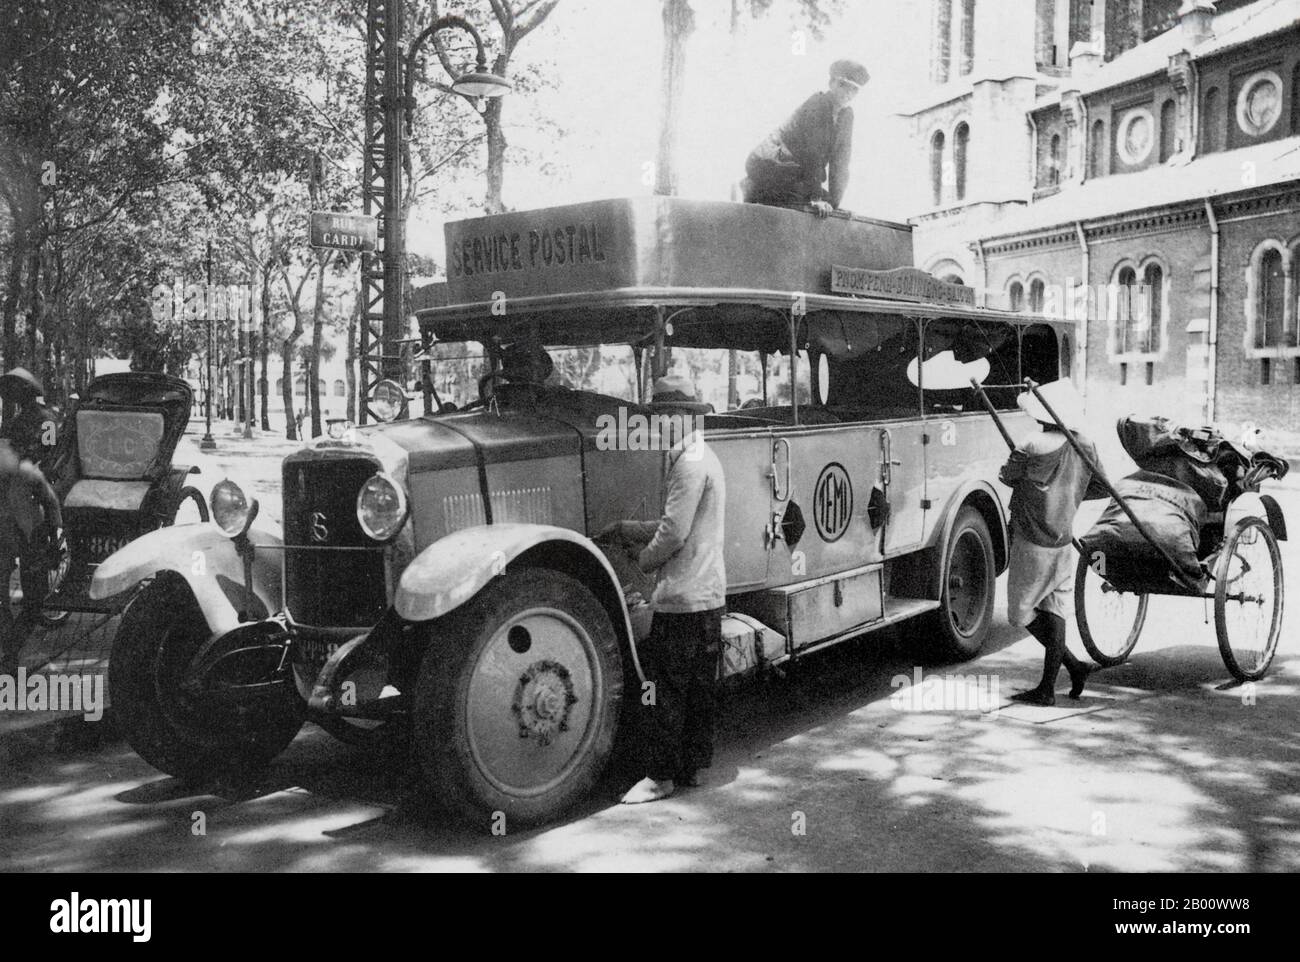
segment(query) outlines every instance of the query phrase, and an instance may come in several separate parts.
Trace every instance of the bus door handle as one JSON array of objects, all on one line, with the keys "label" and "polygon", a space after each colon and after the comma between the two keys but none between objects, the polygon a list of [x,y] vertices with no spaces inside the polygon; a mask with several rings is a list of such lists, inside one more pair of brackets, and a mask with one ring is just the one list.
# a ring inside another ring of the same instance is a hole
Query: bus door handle
[{"label": "bus door handle", "polygon": [[[771,461],[768,475],[771,481],[772,496],[775,501],[784,501],[789,497],[790,491],[791,459],[791,448],[787,438],[776,438],[772,446]],[[778,467],[778,453],[783,446],[785,453],[783,486],[779,481],[781,473]]]},{"label": "bus door handle", "polygon": [[880,438],[881,464],[881,483],[887,490],[892,481],[892,466],[902,466],[902,460],[892,459],[892,438],[889,430],[882,428]]}]

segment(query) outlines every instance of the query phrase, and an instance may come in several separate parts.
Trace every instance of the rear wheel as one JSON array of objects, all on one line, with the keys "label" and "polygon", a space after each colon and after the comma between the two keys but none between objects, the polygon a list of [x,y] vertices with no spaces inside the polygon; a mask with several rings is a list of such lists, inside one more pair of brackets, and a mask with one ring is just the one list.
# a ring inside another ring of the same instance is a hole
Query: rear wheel
[{"label": "rear wheel", "polygon": [[1223,659],[1230,673],[1241,682],[1257,680],[1267,672],[1277,648],[1282,620],[1284,597],[1283,575],[1276,538],[1268,524],[1260,518],[1248,517],[1239,522],[1228,535],[1215,568],[1215,619],[1218,642]]},{"label": "rear wheel", "polygon": [[979,653],[991,626],[996,581],[993,544],[986,522],[978,510],[966,504],[960,509],[944,550],[941,569],[943,580],[940,597],[941,607],[933,616],[940,636],[944,653],[962,660],[970,659]]},{"label": "rear wheel", "polygon": [[117,725],[128,743],[143,759],[161,771],[185,779],[195,780],[220,775],[239,775],[262,767],[289,745],[303,724],[302,707],[292,686],[282,686],[274,696],[245,704],[233,701],[219,708],[200,700],[182,686],[193,658],[210,635],[207,623],[187,585],[173,577],[160,577],[137,596],[124,614],[112,647],[108,676],[110,700]]},{"label": "rear wheel", "polygon": [[535,824],[554,818],[590,791],[609,759],[617,731],[623,690],[623,672],[618,638],[604,608],[584,585],[563,573],[544,569],[527,569],[498,578],[457,612],[437,622],[419,673],[413,712],[413,745],[422,770],[439,800],[468,818],[487,821],[502,812],[507,826]]},{"label": "rear wheel", "polygon": [[1077,562],[1074,597],[1076,616],[1083,645],[1094,661],[1105,667],[1117,666],[1126,660],[1138,641],[1146,616],[1149,600],[1148,595],[1121,591],[1115,588],[1090,565],[1088,557],[1081,553]]}]

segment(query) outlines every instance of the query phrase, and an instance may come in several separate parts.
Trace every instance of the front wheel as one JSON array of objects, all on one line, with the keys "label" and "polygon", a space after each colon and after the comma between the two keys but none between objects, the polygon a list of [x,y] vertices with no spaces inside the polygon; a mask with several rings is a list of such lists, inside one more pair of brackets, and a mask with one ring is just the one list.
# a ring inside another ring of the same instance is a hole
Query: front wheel
[{"label": "front wheel", "polygon": [[1279,550],[1274,532],[1265,521],[1256,517],[1248,517],[1239,522],[1228,535],[1215,566],[1215,619],[1218,642],[1225,665],[1234,677],[1241,682],[1257,680],[1265,674],[1275,654],[1279,639],[1283,613],[1284,587]]},{"label": "front wheel", "polygon": [[302,706],[291,686],[282,686],[275,696],[243,705],[234,700],[219,708],[188,691],[184,684],[194,658],[209,636],[208,625],[191,591],[180,579],[163,575],[143,590],[126,610],[114,640],[108,674],[110,700],[117,726],[130,746],[147,762],[164,773],[192,781],[219,775],[240,775],[259,769],[286,748],[300,730],[303,720]]},{"label": "front wheel", "polygon": [[591,790],[609,759],[617,731],[623,692],[623,675],[619,641],[606,610],[584,585],[563,573],[543,569],[528,569],[496,579],[460,610],[433,624],[417,682],[413,716],[413,746],[424,774],[439,800],[468,818],[487,820],[501,812],[508,826],[537,824],[556,817]]},{"label": "front wheel", "polygon": [[1091,657],[1102,667],[1113,667],[1123,663],[1135,647],[1145,621],[1149,599],[1148,595],[1121,591],[1115,588],[1092,567],[1087,556],[1080,552],[1076,570],[1074,604],[1082,643]]},{"label": "front wheel", "polygon": [[979,653],[991,627],[996,582],[993,544],[986,522],[978,510],[968,505],[960,509],[945,547],[940,569],[943,577],[940,596],[941,607],[934,615],[944,653],[962,660],[970,659]]}]

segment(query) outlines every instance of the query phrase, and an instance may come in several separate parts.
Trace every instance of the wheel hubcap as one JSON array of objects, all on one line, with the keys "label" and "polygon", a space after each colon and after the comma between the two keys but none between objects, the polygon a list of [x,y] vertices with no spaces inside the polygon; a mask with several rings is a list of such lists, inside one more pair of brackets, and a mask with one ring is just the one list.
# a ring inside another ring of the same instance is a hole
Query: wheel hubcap
[{"label": "wheel hubcap", "polygon": [[593,643],[583,626],[562,610],[539,608],[519,613],[501,625],[481,651],[468,686],[466,729],[470,752],[482,776],[499,790],[517,796],[539,795],[563,783],[586,756],[597,736],[605,683]]}]

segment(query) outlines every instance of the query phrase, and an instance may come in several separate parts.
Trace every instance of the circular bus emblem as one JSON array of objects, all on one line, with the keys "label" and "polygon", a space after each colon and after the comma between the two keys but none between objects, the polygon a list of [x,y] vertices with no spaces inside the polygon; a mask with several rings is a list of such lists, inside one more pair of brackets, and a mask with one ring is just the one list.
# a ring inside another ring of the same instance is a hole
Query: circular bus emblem
[{"label": "circular bus emblem", "polygon": [[822,470],[815,487],[813,510],[815,526],[821,538],[828,543],[839,539],[847,529],[853,512],[853,495],[851,483],[846,470],[838,463],[830,463]]}]

